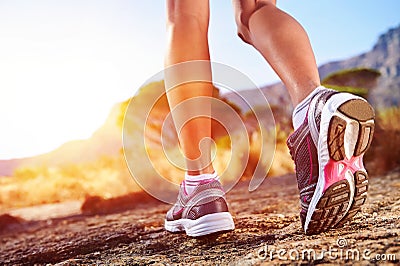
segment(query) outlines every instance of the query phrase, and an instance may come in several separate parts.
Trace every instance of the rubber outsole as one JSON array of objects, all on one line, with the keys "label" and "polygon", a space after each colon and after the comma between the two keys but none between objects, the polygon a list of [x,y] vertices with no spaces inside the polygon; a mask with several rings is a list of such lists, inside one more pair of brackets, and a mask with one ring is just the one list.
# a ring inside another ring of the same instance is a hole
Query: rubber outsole
[{"label": "rubber outsole", "polygon": [[187,236],[198,237],[219,232],[229,231],[234,229],[234,222],[232,217],[229,212],[221,212],[219,213],[214,213],[205,215],[195,220],[187,219],[181,219],[173,221],[165,221],[165,229],[170,232],[186,232]]},{"label": "rubber outsole", "polygon": [[309,223],[308,227],[307,234],[316,234],[327,230],[331,228],[339,222],[345,215],[348,208],[349,200],[351,192],[347,180],[342,180],[330,186],[325,192],[319,201]]},{"label": "rubber outsole", "polygon": [[368,176],[366,172],[364,171],[357,171],[354,176],[355,180],[356,189],[355,190],[355,195],[353,200],[351,203],[349,211],[346,214],[335,226],[335,227],[339,227],[341,226],[350,220],[361,210],[361,206],[365,203],[367,198],[368,184]]},{"label": "rubber outsole", "polygon": [[[350,168],[352,170],[345,170],[342,174],[341,180],[328,186],[319,200],[309,222],[306,234],[316,234],[327,230],[331,228],[340,226],[347,222],[359,212],[367,197],[368,183],[368,176],[365,170],[362,162],[362,158],[365,152],[369,147],[371,143],[374,130],[374,113],[373,109],[366,101],[359,99],[352,99],[340,105],[330,120],[327,139],[328,143],[328,150],[331,163],[342,169]],[[347,165],[350,161],[354,164],[352,167]],[[329,175],[324,178],[329,179]]]}]

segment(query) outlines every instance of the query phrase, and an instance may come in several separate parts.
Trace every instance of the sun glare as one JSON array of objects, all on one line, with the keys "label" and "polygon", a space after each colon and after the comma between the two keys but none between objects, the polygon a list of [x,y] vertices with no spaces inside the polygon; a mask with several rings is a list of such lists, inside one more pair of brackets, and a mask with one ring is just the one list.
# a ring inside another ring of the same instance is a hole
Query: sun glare
[{"label": "sun glare", "polygon": [[104,122],[111,107],[108,97],[118,81],[118,74],[111,65],[106,62],[69,57],[59,58],[32,57],[28,58],[24,57],[18,61],[0,62],[0,70],[3,77],[0,81],[3,96],[0,100],[0,112],[2,116],[2,122],[3,128],[1,132],[2,139],[9,139],[10,146],[2,147],[0,156],[8,158],[33,155],[51,150],[68,140],[87,138]]},{"label": "sun glare", "polygon": [[[153,47],[161,41],[153,40],[151,45],[141,42],[137,42],[136,37],[143,34],[127,22],[126,18],[132,18],[132,10],[121,14],[117,4],[97,4],[94,11],[92,5],[81,3],[78,9],[71,8],[76,4],[38,4],[25,3],[22,7],[10,2],[0,9],[0,124],[0,160],[31,156],[51,151],[66,142],[71,140],[88,138],[104,123],[113,105],[131,97],[146,78],[161,70],[162,64],[162,52]],[[145,56],[142,51],[156,50]]]}]

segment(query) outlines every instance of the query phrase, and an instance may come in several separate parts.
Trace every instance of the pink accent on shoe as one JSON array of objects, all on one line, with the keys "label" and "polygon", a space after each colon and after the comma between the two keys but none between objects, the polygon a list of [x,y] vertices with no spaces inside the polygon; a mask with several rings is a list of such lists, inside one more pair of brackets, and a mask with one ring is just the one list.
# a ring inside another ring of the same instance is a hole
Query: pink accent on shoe
[{"label": "pink accent on shoe", "polygon": [[[200,183],[200,184],[204,185],[202,184],[207,184],[214,181],[215,179],[212,178],[210,179],[201,180]],[[225,193],[224,189],[222,188],[224,187],[221,187],[221,191],[223,191]]]},{"label": "pink accent on shoe", "polygon": [[204,184],[207,184],[215,180],[216,179],[210,178],[212,179],[208,179],[202,180],[198,183],[202,185]]},{"label": "pink accent on shoe", "polygon": [[324,193],[328,187],[337,182],[345,179],[346,177],[345,175],[348,170],[350,170],[352,174],[361,169],[364,169],[363,162],[363,155],[355,157],[354,156],[349,159],[345,158],[344,160],[339,161],[335,161],[331,159],[329,161],[325,167],[324,169],[325,181],[325,185],[323,191]]},{"label": "pink accent on shoe", "polygon": [[181,214],[183,212],[184,208],[179,209],[176,213],[175,211],[173,214],[175,216]]},{"label": "pink accent on shoe", "polygon": [[183,191],[185,195],[188,195],[186,188],[186,184],[184,179],[181,184],[182,187],[183,185]]},{"label": "pink accent on shoe", "polygon": [[311,184],[312,179],[313,175],[313,164],[311,151],[310,144],[309,136],[307,136],[307,143],[308,151],[310,162],[310,175],[308,184]]}]

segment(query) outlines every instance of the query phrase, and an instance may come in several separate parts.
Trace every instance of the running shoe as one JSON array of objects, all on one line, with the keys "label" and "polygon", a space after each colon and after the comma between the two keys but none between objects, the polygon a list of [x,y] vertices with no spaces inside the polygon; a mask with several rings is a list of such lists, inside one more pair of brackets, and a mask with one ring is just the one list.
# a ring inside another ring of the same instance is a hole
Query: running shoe
[{"label": "running shoe", "polygon": [[195,237],[206,235],[222,231],[234,230],[234,223],[231,214],[229,213],[227,204],[224,196],[225,194],[219,181],[212,179],[214,180],[206,180],[202,182],[188,195],[185,190],[184,180],[181,185],[177,201],[175,204],[167,213],[165,221],[165,230],[172,232],[186,232],[187,235]]},{"label": "running shoe", "polygon": [[300,217],[305,234],[316,234],[345,223],[357,213],[366,200],[368,187],[368,176],[363,164],[363,155],[370,146],[374,130],[374,110],[365,99],[348,93],[340,93],[327,89],[319,93],[311,100],[306,118],[302,125],[288,138],[287,144],[295,164],[301,207]]}]

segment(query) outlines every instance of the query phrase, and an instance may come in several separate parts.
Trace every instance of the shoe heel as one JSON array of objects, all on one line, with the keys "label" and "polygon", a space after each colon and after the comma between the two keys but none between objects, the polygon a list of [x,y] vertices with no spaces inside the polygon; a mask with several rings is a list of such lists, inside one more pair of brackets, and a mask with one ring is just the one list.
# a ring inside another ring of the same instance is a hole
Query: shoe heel
[{"label": "shoe heel", "polygon": [[353,99],[341,104],[332,117],[329,128],[328,141],[328,149],[331,159],[337,162],[351,160],[359,161],[353,166],[358,169],[352,173],[353,177],[349,182],[353,182],[354,186],[353,196],[350,200],[348,209],[343,218],[333,227],[339,227],[356,215],[360,211],[361,207],[365,202],[367,197],[368,183],[368,175],[363,166],[362,158],[364,154],[370,146],[372,141],[375,126],[374,121],[375,116],[373,108],[365,101],[360,99]]}]

